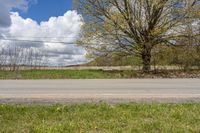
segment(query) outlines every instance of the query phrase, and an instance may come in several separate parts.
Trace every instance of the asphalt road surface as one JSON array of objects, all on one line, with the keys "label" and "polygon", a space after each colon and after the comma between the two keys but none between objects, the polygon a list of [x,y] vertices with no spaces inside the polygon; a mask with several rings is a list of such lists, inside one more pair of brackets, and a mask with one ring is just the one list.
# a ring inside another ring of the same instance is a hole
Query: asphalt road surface
[{"label": "asphalt road surface", "polygon": [[0,103],[26,103],[35,104],[70,103],[96,102],[120,103],[125,102],[165,102],[169,103],[188,102],[200,102],[200,79],[130,79],[108,80],[102,80],[96,79],[98,80],[0,80]]}]

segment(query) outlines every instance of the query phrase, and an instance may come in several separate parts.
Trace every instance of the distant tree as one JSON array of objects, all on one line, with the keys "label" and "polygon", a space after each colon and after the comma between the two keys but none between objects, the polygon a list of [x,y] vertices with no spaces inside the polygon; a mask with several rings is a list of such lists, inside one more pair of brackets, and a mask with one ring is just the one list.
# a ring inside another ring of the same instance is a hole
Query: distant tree
[{"label": "distant tree", "polygon": [[48,61],[47,54],[44,50],[36,48],[25,48],[17,46],[13,44],[12,46],[2,47],[0,47],[0,70],[4,70],[4,69],[12,71],[17,71],[23,66],[29,67],[32,69],[38,69],[42,67],[42,66],[46,66],[48,65]]},{"label": "distant tree", "polygon": [[176,45],[176,39],[184,36],[182,30],[186,24],[192,20],[191,13],[194,13],[195,11],[199,12],[199,0],[75,0],[75,5],[83,15],[85,23],[84,27],[83,25],[82,37],[78,43],[86,47],[89,53],[93,55],[102,55],[113,52],[125,53],[126,55],[130,55],[139,57],[142,61],[143,67],[143,72],[149,72],[151,68],[152,50],[155,46],[163,44],[168,45]]}]

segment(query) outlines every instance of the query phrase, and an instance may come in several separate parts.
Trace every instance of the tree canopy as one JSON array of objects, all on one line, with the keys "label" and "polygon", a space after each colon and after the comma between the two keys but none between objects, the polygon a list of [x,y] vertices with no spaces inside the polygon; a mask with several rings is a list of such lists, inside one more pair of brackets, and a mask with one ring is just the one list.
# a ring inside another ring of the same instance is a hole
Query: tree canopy
[{"label": "tree canopy", "polygon": [[184,38],[188,38],[188,32],[184,32],[188,29],[189,25],[193,34],[189,37],[195,38],[199,36],[200,14],[200,0],[75,0],[77,9],[83,14],[85,25],[83,26],[82,37],[79,41],[79,43],[87,48],[88,52],[92,55],[104,55],[111,52],[116,53],[128,55],[133,55],[141,58],[144,72],[149,72],[152,54],[152,49],[157,45],[171,45],[175,46],[180,45],[180,40]]}]

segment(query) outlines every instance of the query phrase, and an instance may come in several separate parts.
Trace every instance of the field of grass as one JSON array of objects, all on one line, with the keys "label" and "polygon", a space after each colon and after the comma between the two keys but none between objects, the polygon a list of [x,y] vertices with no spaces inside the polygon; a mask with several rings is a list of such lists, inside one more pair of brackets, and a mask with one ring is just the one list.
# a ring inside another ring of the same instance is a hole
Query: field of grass
[{"label": "field of grass", "polygon": [[84,133],[88,132],[101,133],[112,133],[123,132],[128,133],[134,132],[139,133],[143,132],[152,133],[171,133],[176,132],[183,133],[181,132],[190,133],[200,133],[200,104],[196,103],[192,104],[139,104],[133,103],[131,104],[112,105],[102,104],[91,104],[69,105],[55,105],[49,106],[29,105],[0,105],[0,132],[5,133],[45,133],[45,132],[52,133],[64,133],[62,132],[71,133]]},{"label": "field of grass", "polygon": [[94,70],[22,70],[20,71],[15,72],[7,71],[0,71],[0,79],[94,79],[92,78],[96,79],[105,78],[107,79],[112,78],[119,78],[122,76],[119,74],[123,72],[117,71],[112,71]]},{"label": "field of grass", "polygon": [[131,70],[23,70],[14,72],[8,71],[0,71],[0,79],[110,79],[129,78],[200,78],[200,70],[193,70],[186,72],[185,72],[181,70],[174,70],[158,71],[156,74],[153,70],[151,73],[147,74],[142,73],[141,71]]}]

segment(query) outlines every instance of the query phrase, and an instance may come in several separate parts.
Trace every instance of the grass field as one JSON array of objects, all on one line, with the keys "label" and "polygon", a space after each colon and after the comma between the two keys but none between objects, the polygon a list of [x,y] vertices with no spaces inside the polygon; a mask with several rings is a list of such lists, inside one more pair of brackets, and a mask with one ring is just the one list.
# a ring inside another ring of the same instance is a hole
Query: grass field
[{"label": "grass field", "polygon": [[143,132],[152,133],[175,133],[179,132],[180,133],[184,132],[189,133],[200,133],[200,104],[196,103],[197,104],[137,104],[133,103],[131,104],[112,105],[102,104],[91,104],[69,105],[62,105],[42,106],[32,105],[28,106],[16,105],[0,105],[0,132],[5,133],[44,133],[48,132],[49,133],[84,133],[88,132],[101,133],[116,133],[120,132],[129,133],[134,132],[139,133]]},{"label": "grass field", "polygon": [[120,73],[121,73],[120,71],[110,72],[112,71],[94,70],[23,70],[15,72],[7,71],[0,71],[0,79],[85,79],[102,78],[107,78],[105,79],[114,78],[119,78],[121,77]]},{"label": "grass field", "polygon": [[22,70],[20,71],[15,72],[7,71],[0,71],[0,79],[110,79],[129,78],[200,78],[200,70],[193,70],[186,72],[179,70],[174,70],[158,71],[157,73],[153,72],[149,73],[150,74],[145,74],[140,71],[132,70]]}]

